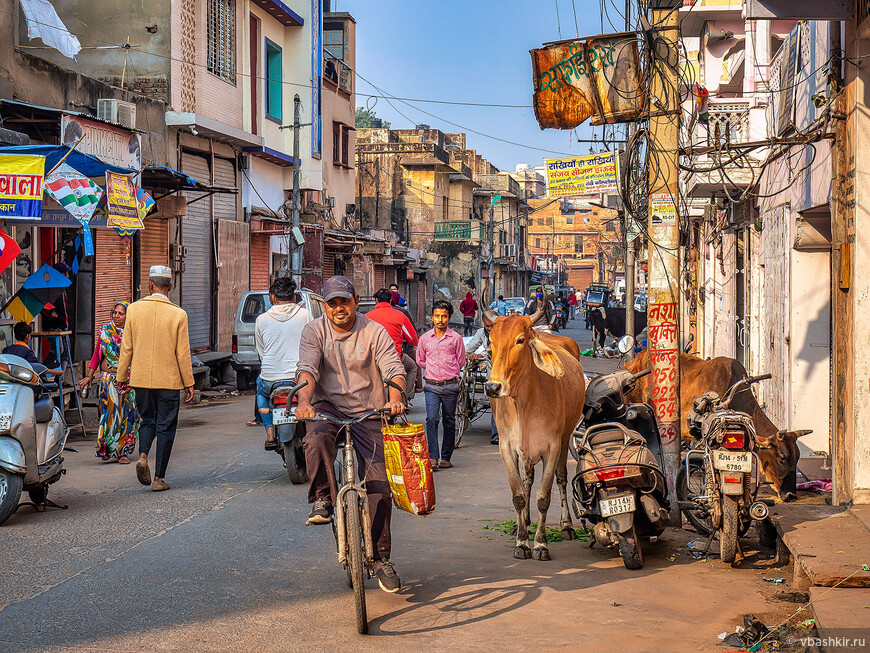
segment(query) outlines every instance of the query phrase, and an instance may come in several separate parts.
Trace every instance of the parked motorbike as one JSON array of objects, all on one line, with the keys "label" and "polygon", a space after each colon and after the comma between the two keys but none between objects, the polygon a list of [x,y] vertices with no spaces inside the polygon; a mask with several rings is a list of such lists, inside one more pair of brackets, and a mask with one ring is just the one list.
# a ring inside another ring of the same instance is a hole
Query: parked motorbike
[{"label": "parked motorbike", "polygon": [[275,450],[282,458],[290,481],[294,484],[300,484],[307,483],[309,479],[302,443],[305,433],[305,424],[295,420],[293,404],[296,400],[295,394],[291,402],[291,406],[287,406],[288,395],[295,384],[295,380],[286,380],[275,384],[270,395],[270,405],[277,446]]},{"label": "parked motorbike", "polygon": [[[689,521],[700,534],[711,536],[718,533],[720,544],[720,558],[727,563],[735,561],[739,538],[747,533],[752,520],[764,520],[768,514],[767,505],[756,500],[760,482],[760,462],[755,452],[756,434],[751,417],[745,413],[731,410],[729,404],[739,390],[748,391],[751,384],[771,377],[767,375],[744,378],[733,385],[721,400],[717,393],[709,392],[695,399],[687,422],[693,439],[677,478],[677,493],[680,507]],[[753,479],[753,460],[755,472]]]},{"label": "parked motorbike", "polygon": [[41,379],[39,375],[47,369],[40,365],[32,365],[22,358],[12,355],[0,355],[0,525],[18,509],[22,490],[26,490],[34,507],[40,512],[48,506],[62,508],[47,499],[48,486],[59,480],[66,472],[62,455],[69,431],[60,412],[55,406],[49,394],[57,386]]},{"label": "parked motorbike", "polygon": [[[628,370],[618,369],[612,373],[599,376],[589,382],[584,403],[584,416],[571,441],[572,454],[578,462],[577,472],[572,481],[574,511],[577,518],[594,524],[593,533],[596,542],[604,546],[617,548],[627,569],[639,569],[644,565],[639,537],[657,538],[667,526],[669,509],[658,425],[652,407],[647,403],[627,404],[625,398],[633,389],[638,379],[650,374],[650,369],[632,375]],[[619,342],[620,351],[626,353],[633,345],[633,338],[628,336]]]}]

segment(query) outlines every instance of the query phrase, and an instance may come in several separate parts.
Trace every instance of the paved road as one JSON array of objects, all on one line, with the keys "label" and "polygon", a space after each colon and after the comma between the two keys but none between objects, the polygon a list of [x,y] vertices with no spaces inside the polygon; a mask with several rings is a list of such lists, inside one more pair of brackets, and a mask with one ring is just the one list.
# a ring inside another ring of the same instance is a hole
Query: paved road
[{"label": "paved road", "polygon": [[[761,582],[761,577],[789,572],[730,568],[717,560],[693,560],[685,548],[693,533],[674,529],[645,550],[644,570],[626,571],[615,554],[574,541],[551,544],[552,562],[512,559],[513,538],[486,528],[513,518],[508,488],[497,448],[489,444],[488,428],[473,430],[454,457],[455,469],[437,472],[438,508],[433,515],[420,519],[396,510],[394,521],[394,560],[406,586],[398,595],[386,595],[371,585],[368,604],[372,635],[365,639],[354,632],[352,599],[336,561],[329,527],[305,527],[305,488],[288,483],[276,455],[262,450],[262,431],[243,426],[251,411],[250,396],[184,410],[168,476],[170,492],[154,493],[136,483],[132,466],[99,463],[92,455],[92,442],[73,442],[79,453],[69,454],[69,474],[52,489],[53,498],[70,509],[37,514],[25,507],[0,529],[0,651],[31,652],[82,651],[263,651],[334,650],[345,643],[364,650],[521,650],[583,647],[589,650],[664,651],[714,650],[717,634],[742,623],[741,614],[754,611],[770,623],[792,605],[767,601],[777,587]],[[567,332],[582,340],[589,332],[582,329]],[[614,365],[606,361],[590,362],[589,367]],[[420,422],[422,401],[412,415]]]}]

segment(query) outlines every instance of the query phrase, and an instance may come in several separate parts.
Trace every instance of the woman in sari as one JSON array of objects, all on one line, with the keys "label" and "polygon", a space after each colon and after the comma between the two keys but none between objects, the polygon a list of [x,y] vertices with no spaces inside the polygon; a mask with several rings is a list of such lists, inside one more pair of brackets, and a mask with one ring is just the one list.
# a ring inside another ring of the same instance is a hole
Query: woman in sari
[{"label": "woman in sari", "polygon": [[134,390],[120,394],[116,382],[116,376],[122,336],[126,318],[126,312],[129,302],[124,301],[115,305],[112,312],[112,322],[102,327],[89,367],[89,371],[79,384],[80,390],[90,386],[99,370],[100,376],[99,392],[100,408],[100,419],[96,457],[108,462],[115,460],[122,464],[130,464],[129,455],[134,453],[139,420]]}]

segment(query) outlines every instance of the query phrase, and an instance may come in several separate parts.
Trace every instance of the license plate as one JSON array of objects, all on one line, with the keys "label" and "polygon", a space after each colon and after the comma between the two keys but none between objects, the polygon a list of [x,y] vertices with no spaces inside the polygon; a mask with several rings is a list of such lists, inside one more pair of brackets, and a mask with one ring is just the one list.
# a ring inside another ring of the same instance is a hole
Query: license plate
[{"label": "license plate", "polygon": [[12,415],[8,414],[0,414],[0,431],[9,431],[11,428],[12,419]]},{"label": "license plate", "polygon": [[294,414],[294,409],[291,408],[289,412],[286,408],[274,408],[272,411],[272,420],[274,425],[280,425],[296,423],[296,420]]},{"label": "license plate", "polygon": [[635,511],[635,498],[633,494],[628,494],[607,499],[600,500],[600,510],[603,517],[607,517],[628,512]]},{"label": "license plate", "polygon": [[715,469],[724,471],[750,473],[752,468],[751,460],[749,452],[732,452],[720,450],[715,450],[713,462]]}]

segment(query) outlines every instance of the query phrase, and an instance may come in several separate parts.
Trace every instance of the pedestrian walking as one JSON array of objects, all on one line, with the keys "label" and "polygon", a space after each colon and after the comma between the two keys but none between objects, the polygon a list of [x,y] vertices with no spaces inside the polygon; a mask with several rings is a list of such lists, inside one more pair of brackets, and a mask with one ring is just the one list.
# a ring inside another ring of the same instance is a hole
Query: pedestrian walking
[{"label": "pedestrian walking", "polygon": [[568,304],[570,308],[570,319],[573,320],[575,319],[577,307],[577,300],[576,293],[568,293]]},{"label": "pedestrian walking", "polygon": [[[421,335],[417,350],[417,362],[423,370],[427,417],[426,422],[427,440],[432,468],[452,468],[451,459],[455,444],[456,407],[459,390],[459,377],[466,360],[466,353],[462,338],[448,326],[453,310],[451,303],[444,300],[436,300],[433,305],[432,317],[434,328]],[[442,443],[440,449],[438,443],[439,421],[443,421]]]},{"label": "pedestrian walking", "polygon": [[[383,327],[358,312],[359,298],[352,283],[343,276],[333,276],[323,284],[325,314],[305,326],[301,334],[297,381],[308,383],[298,391],[297,418],[313,418],[316,412],[347,419],[356,418],[374,409],[387,408],[392,416],[405,410],[401,395],[405,385],[405,372],[390,336]],[[374,547],[375,575],[382,590],[392,593],[401,589],[401,581],[391,561],[391,493],[386,474],[381,420],[375,417],[350,426],[350,436],[357,451],[359,476],[365,483],[371,537]],[[330,524],[338,490],[335,475],[336,439],[339,427],[329,421],[315,421],[307,423],[307,432],[303,442],[310,481],[308,500],[313,505],[307,524]],[[391,386],[385,391],[385,381],[394,382],[400,389]]]},{"label": "pedestrian walking", "polygon": [[479,307],[471,292],[467,292],[466,297],[460,304],[460,310],[464,317],[464,336],[468,337],[474,334],[474,320]]},{"label": "pedestrian walking", "polygon": [[502,294],[497,296],[499,297],[490,304],[489,309],[496,313],[499,316],[507,316],[507,305]]},{"label": "pedestrian walking", "polygon": [[296,283],[290,277],[280,277],[273,282],[269,291],[269,298],[272,305],[268,310],[257,317],[255,324],[255,345],[261,361],[260,374],[257,379],[256,396],[258,411],[262,417],[262,423],[266,430],[265,450],[275,450],[277,447],[271,411],[270,398],[276,382],[295,380],[296,375],[301,335],[304,326],[312,320],[311,312],[296,303]]},{"label": "pedestrian walking", "polygon": [[116,381],[122,338],[126,322],[127,309],[131,302],[121,301],[113,307],[111,321],[102,327],[93,355],[88,367],[88,374],[78,383],[80,391],[91,386],[95,377],[99,374],[99,395],[100,417],[96,452],[95,456],[105,461],[116,461],[121,464],[130,464],[129,456],[135,453],[136,438],[139,426],[139,415],[136,403],[135,391],[120,392]]},{"label": "pedestrian walking", "polygon": [[[370,319],[382,325],[387,331],[396,345],[396,349],[406,371],[406,380],[408,381],[406,389],[406,396],[409,402],[416,395],[416,384],[412,382],[417,378],[418,372],[415,356],[418,339],[417,332],[406,313],[391,305],[392,294],[389,290],[382,288],[373,295],[377,303],[366,315]],[[410,354],[404,352],[405,345],[410,349]]]},{"label": "pedestrian walking", "polygon": [[[169,300],[168,295],[172,288],[172,274],[169,267],[160,265],[150,267],[149,278],[150,295],[130,305],[127,310],[126,323],[122,338],[116,379],[120,392],[135,389],[136,403],[140,415],[139,442],[140,457],[136,464],[137,479],[144,485],[151,485],[152,491],[164,491],[170,488],[165,477],[176,432],[181,390],[185,390],[185,402],[191,401],[194,396],[187,313]],[[155,438],[157,442],[154,476],[152,480],[148,457]]]},{"label": "pedestrian walking", "polygon": [[533,326],[546,325],[551,324],[552,318],[552,307],[550,302],[544,303],[544,299],[543,288],[539,288],[535,295],[526,305],[524,311],[524,315],[533,315],[546,308],[543,314]]}]

